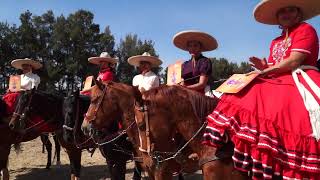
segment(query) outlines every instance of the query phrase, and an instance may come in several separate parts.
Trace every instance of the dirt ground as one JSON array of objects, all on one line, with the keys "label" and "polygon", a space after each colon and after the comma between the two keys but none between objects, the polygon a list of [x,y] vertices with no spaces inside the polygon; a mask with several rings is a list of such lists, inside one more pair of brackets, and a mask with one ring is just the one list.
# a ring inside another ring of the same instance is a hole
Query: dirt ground
[{"label": "dirt ground", "polygon": [[[56,159],[54,159],[53,164],[50,170],[45,169],[47,156],[46,152],[42,154],[42,145],[39,137],[33,141],[22,143],[22,151],[18,154],[12,149],[10,154],[9,163],[10,179],[23,180],[34,180],[38,179],[55,180],[70,180],[69,167],[69,161],[67,155],[63,149],[61,151],[61,165],[56,165]],[[96,151],[92,158],[89,153],[83,150],[82,157],[82,165],[81,180],[95,180],[110,179],[106,168],[106,164],[104,159],[98,150]],[[127,170],[126,179],[130,180],[132,176],[133,170],[133,163],[130,161],[127,165]],[[202,178],[199,172],[197,174],[185,175],[185,180],[201,180]]]}]

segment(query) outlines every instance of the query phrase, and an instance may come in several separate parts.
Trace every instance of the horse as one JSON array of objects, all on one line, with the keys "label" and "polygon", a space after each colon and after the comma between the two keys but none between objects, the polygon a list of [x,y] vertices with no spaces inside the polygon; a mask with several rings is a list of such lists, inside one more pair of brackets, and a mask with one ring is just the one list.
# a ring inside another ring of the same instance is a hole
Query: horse
[{"label": "horse", "polygon": [[[33,89],[33,90],[23,92],[18,98],[16,106],[15,111],[12,116],[9,123],[9,127],[17,133],[18,133],[20,138],[19,142],[24,138],[29,136],[28,140],[34,139],[36,137],[45,132],[55,132],[56,136],[62,147],[64,147],[69,157],[70,163],[71,175],[71,179],[80,179],[80,169],[81,149],[79,149],[72,144],[70,144],[64,141],[62,131],[63,119],[64,119],[62,111],[63,101],[63,97],[50,94]],[[29,137],[31,135],[29,134],[33,134],[33,136]]]},{"label": "horse", "polygon": [[[45,149],[46,150],[48,154],[47,155],[47,163],[45,168],[49,170],[52,164],[52,143],[51,143],[49,138],[49,134],[45,133],[46,134],[41,134],[40,137],[41,141],[43,145],[42,146],[42,153],[45,153]],[[57,165],[59,165],[61,164],[60,159],[60,155],[61,147],[57,137],[54,133],[52,136],[54,141],[55,147],[55,153],[57,161]]]},{"label": "horse", "polygon": [[[74,91],[76,92],[71,93],[64,99],[63,108],[64,119],[65,119],[63,127],[63,136],[65,141],[71,143],[75,144],[79,149],[90,148],[94,148],[98,146],[103,155],[106,159],[111,178],[113,180],[124,180],[125,176],[126,164],[127,160],[131,159],[132,145],[127,141],[125,136],[122,137],[110,143],[103,145],[96,145],[97,141],[94,136],[88,137],[83,134],[81,130],[81,125],[85,114],[90,104],[90,97],[87,96],[79,95],[79,91]],[[141,179],[141,167],[136,163],[136,169],[134,172],[133,180],[137,180]],[[118,129],[118,124],[114,122],[113,127],[109,133],[115,133]],[[101,136],[101,133],[98,134]]]},{"label": "horse", "polygon": [[[188,172],[192,172],[196,170],[197,162],[187,157],[189,154],[188,148],[181,152],[181,156],[183,160],[182,164],[178,165],[177,159],[171,159],[165,162],[160,166],[153,162],[158,157],[151,157],[145,153],[141,153],[139,146],[141,140],[139,135],[138,128],[142,128],[142,127],[134,128],[136,124],[135,119],[134,105],[138,96],[141,100],[141,95],[138,89],[134,87],[119,83],[110,82],[105,85],[98,82],[96,82],[96,86],[93,86],[91,103],[84,121],[82,125],[82,128],[85,133],[89,133],[91,128],[92,127],[100,129],[108,128],[115,121],[115,117],[121,114],[123,127],[126,131],[130,139],[134,144],[137,152],[143,158],[144,164],[148,171],[150,177],[157,179],[168,179],[172,178],[172,173],[177,171],[182,168]],[[172,138],[166,139],[162,139],[163,142],[170,143],[170,148],[177,148],[181,142],[181,138],[174,132]],[[161,128],[161,126],[157,126],[156,128]],[[157,148],[152,146],[151,148]]]},{"label": "horse", "polygon": [[[189,146],[196,154],[190,154],[196,156],[199,160],[199,165],[201,168],[203,173],[204,179],[248,179],[247,175],[234,170],[232,158],[234,146],[232,142],[222,145],[219,149],[211,147],[202,144],[202,140],[204,129],[207,125],[206,118],[216,106],[219,100],[218,98],[211,98],[195,91],[190,90],[181,86],[163,86],[158,88],[147,91],[142,94],[143,98],[135,98],[136,102],[134,107],[136,119],[139,129],[140,135],[144,137],[140,145],[141,149],[143,149],[151,156],[158,156],[154,163],[161,163],[166,159],[173,158],[185,147]],[[163,156],[162,152],[167,152],[171,145],[162,139],[171,139],[174,132],[178,132],[183,138],[185,142],[179,150],[171,149],[174,153],[168,157]]]},{"label": "horse", "polygon": [[[233,145],[231,144],[226,147],[218,148],[209,147],[201,144],[203,131],[206,124],[205,118],[212,110],[217,105],[218,99],[211,99],[198,93],[179,86],[165,86],[153,89],[142,94],[135,88],[124,84],[114,83],[111,82],[106,85],[97,82],[96,86],[92,90],[92,100],[85,120],[82,125],[83,130],[88,131],[91,125],[96,128],[105,128],[109,126],[112,120],[113,115],[120,112],[124,112],[125,126],[128,127],[131,123],[136,122],[140,133],[131,132],[131,137],[135,138],[135,143],[140,144],[140,148],[144,153],[144,160],[149,160],[149,167],[156,166],[153,170],[157,179],[170,179],[169,159],[179,161],[178,154],[183,155],[183,148],[190,147],[195,154],[199,157],[194,157],[192,153],[188,158],[182,157],[183,161],[183,165],[188,164],[184,162],[190,158],[194,158],[199,160],[199,164],[203,172],[204,179],[245,179],[246,176],[234,170],[231,157],[232,155]],[[177,133],[183,138],[185,143],[177,150],[176,142],[171,140],[176,137]],[[168,154],[167,158],[162,156]],[[149,120],[144,120],[147,116]]]}]

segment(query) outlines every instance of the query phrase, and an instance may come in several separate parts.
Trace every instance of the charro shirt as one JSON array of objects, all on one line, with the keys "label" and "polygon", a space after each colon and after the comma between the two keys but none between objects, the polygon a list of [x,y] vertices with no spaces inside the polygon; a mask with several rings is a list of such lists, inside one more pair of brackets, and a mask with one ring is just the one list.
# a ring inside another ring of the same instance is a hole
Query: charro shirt
[{"label": "charro shirt", "polygon": [[38,75],[34,74],[31,72],[24,74],[21,75],[21,88],[24,90],[30,90],[34,88],[34,87],[37,88],[40,83],[40,77]]},{"label": "charro shirt", "polygon": [[156,74],[151,71],[150,71],[142,75],[143,74],[136,75],[133,79],[132,85],[134,86],[138,86],[139,90],[141,91],[145,90],[146,91],[159,86],[159,78]]}]

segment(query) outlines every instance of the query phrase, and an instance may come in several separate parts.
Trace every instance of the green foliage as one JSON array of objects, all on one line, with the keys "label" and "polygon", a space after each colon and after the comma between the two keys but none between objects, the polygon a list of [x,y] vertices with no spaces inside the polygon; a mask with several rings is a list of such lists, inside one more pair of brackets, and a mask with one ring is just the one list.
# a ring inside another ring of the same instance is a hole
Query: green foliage
[{"label": "green foliage", "polygon": [[[119,81],[127,84],[131,84],[132,82],[133,77],[137,74],[138,74],[137,70],[134,67],[127,63],[127,59],[132,56],[139,55],[143,54],[144,52],[148,52],[153,56],[158,56],[154,48],[154,42],[151,40],[147,40],[143,41],[139,39],[138,39],[137,35],[133,34],[128,34],[125,38],[120,40],[120,44],[118,48],[117,49],[116,55],[119,59],[119,63],[117,69],[117,77]],[[155,73],[157,73],[161,71],[161,67],[159,68],[154,69]]]},{"label": "green foliage", "polygon": [[[116,70],[116,76],[119,81],[124,83],[131,84],[134,76],[138,73],[135,68],[127,63],[127,59],[132,56],[140,55],[147,51],[154,56],[158,56],[154,46],[154,41],[150,40],[140,40],[136,34],[127,34],[115,48],[115,39],[108,25],[101,31],[99,24],[94,23],[94,14],[89,11],[83,10],[79,10],[67,16],[62,15],[57,16],[50,10],[39,16],[32,14],[29,10],[20,15],[20,26],[12,25],[5,22],[0,22],[0,93],[4,93],[8,85],[9,76],[20,72],[11,67],[10,63],[13,59],[30,57],[40,61],[45,65],[42,69],[36,72],[41,78],[40,88],[46,91],[53,92],[59,92],[73,90],[80,88],[86,76],[91,75],[97,75],[98,71],[97,66],[88,63],[88,57],[99,56],[101,52],[106,52],[119,58],[119,63]],[[226,59],[218,59],[212,58],[213,72],[209,79],[209,83],[214,84],[217,80],[227,78],[234,73],[248,72],[251,68],[248,63],[235,64],[230,62]],[[164,84],[166,81],[167,68],[162,72],[162,67],[160,67],[153,70],[162,77]]]}]

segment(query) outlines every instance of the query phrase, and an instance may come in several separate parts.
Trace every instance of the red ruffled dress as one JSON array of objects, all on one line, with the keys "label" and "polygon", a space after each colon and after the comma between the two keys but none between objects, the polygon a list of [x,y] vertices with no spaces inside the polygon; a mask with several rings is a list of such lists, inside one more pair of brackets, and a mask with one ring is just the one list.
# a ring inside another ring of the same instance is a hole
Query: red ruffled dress
[{"label": "red ruffled dress", "polygon": [[[233,159],[235,168],[241,171],[247,172],[251,172],[253,179],[272,179],[273,176],[281,176],[285,179],[293,178],[298,179],[320,179],[320,143],[312,135],[313,133],[308,112],[305,107],[304,103],[291,74],[287,73],[269,78],[257,78],[250,84],[237,94],[226,94],[221,97],[221,101],[211,114],[207,117],[208,125],[203,136],[204,140],[203,143],[210,146],[218,147],[230,140],[235,144]],[[274,64],[290,56],[290,52],[300,52],[309,55],[302,65],[308,65],[315,66],[317,61],[319,50],[319,41],[315,29],[307,23],[302,23],[290,29],[286,39],[286,32],[272,41],[268,62]],[[315,70],[304,70],[319,87],[320,83],[320,73]],[[300,82],[311,92],[310,88],[306,83],[302,77],[298,75]],[[320,100],[312,93],[319,104]]]}]

